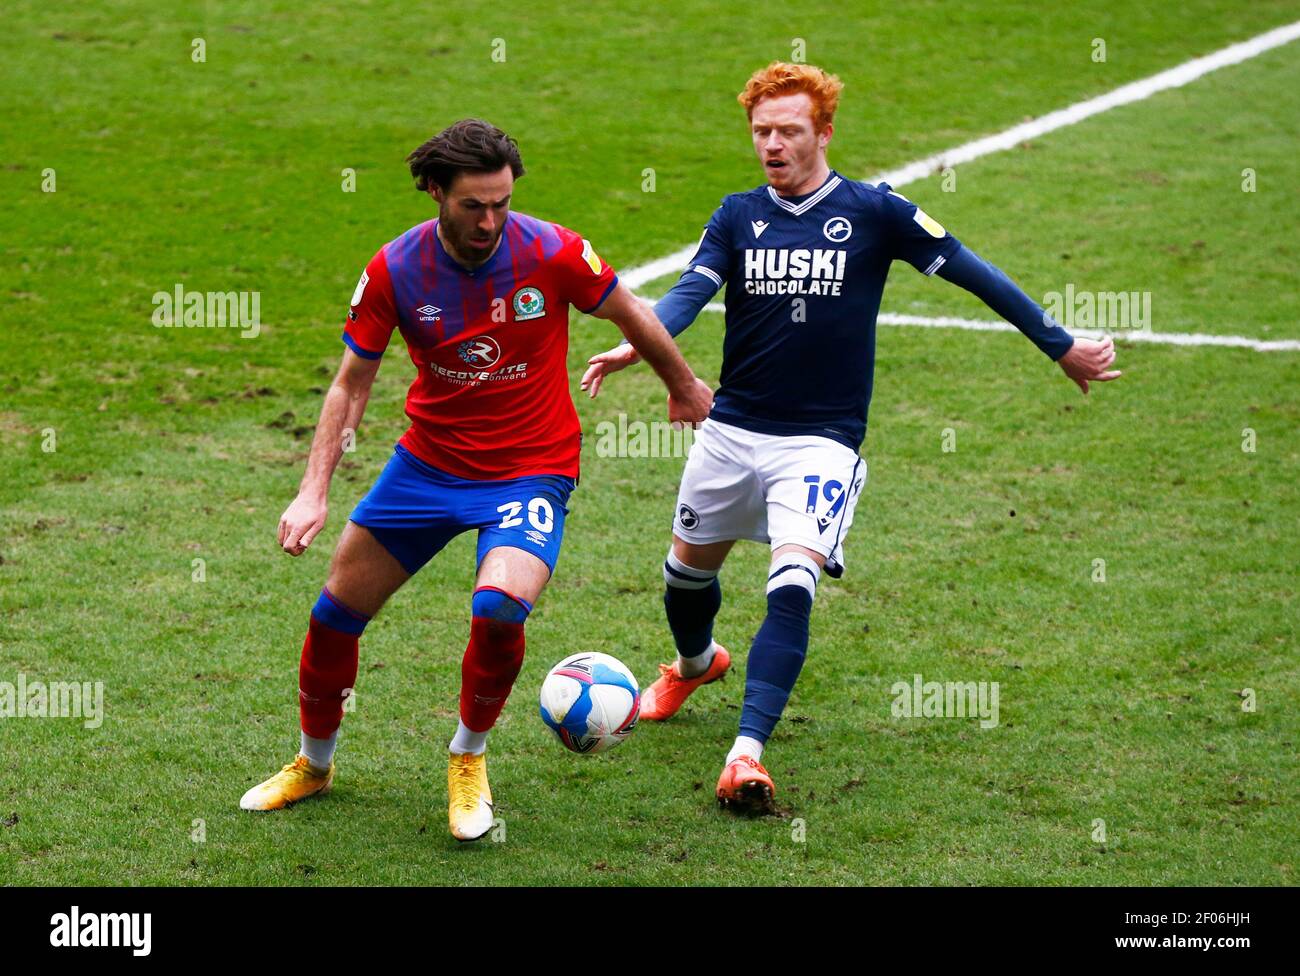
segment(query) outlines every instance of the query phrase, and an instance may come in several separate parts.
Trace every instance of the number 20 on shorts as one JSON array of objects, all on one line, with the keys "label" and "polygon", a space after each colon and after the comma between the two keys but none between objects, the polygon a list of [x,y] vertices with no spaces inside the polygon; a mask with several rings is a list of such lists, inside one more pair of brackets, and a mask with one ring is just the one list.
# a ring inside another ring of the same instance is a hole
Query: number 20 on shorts
[{"label": "number 20 on shorts", "polygon": [[[543,497],[535,497],[527,503],[527,518],[530,526],[543,533],[550,533],[554,527],[554,511],[549,500]],[[499,528],[511,528],[521,525],[524,520],[521,514],[525,507],[522,502],[512,501],[497,507],[497,512],[503,515]]]}]

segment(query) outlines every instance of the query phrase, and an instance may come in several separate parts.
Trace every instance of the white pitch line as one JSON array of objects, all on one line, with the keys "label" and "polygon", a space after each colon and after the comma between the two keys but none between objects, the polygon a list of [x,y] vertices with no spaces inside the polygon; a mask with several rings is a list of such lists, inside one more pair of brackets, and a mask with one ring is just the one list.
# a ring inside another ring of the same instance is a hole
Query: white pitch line
[{"label": "white pitch line", "polygon": [[[1103,330],[1071,328],[1070,332],[1074,335],[1092,339],[1099,339],[1109,336],[1120,342],[1126,341],[1183,346],[1209,346],[1246,348],[1261,352],[1286,351],[1300,351],[1300,340],[1260,340],[1231,335],[1176,333],[1164,333],[1141,330],[1120,329],[1110,332]],[[912,326],[936,328],[952,328],[979,331],[1019,332],[1014,326],[1003,321],[975,320],[944,316],[931,317],[888,313],[881,313],[877,319],[880,324],[895,326]]]},{"label": "white pitch line", "polygon": [[1108,93],[1075,104],[1013,127],[1000,133],[973,141],[882,174],[870,181],[902,185],[925,178],[938,170],[974,160],[989,154],[1010,149],[1028,140],[1074,124],[1111,109],[1143,100],[1159,92],[1184,86],[1215,70],[1240,63],[1267,51],[1300,38],[1300,20],[1277,28],[1141,80],[1124,85]]},{"label": "white pitch line", "polygon": [[[937,171],[1015,147],[1022,142],[1079,122],[1113,108],[1143,100],[1159,92],[1183,86],[1219,68],[1237,64],[1300,38],[1300,20],[1277,28],[1093,98],[1085,100],[990,136],[984,137],[870,178],[869,183],[888,182],[895,189],[924,178]],[[1243,337],[1133,332],[1126,337],[1138,341],[1183,345],[1237,346],[1263,351],[1300,350],[1300,342],[1289,340],[1255,340]],[[632,290],[685,267],[699,243],[685,246],[669,255],[620,273],[620,279]],[[931,318],[882,313],[877,320],[883,324],[964,328],[985,331],[1016,331],[1008,323],[949,318]],[[723,310],[721,303],[710,303],[709,310]],[[1090,330],[1077,330],[1077,334],[1092,338]]]},{"label": "white pitch line", "polygon": [[[1261,352],[1284,351],[1300,351],[1300,340],[1260,340],[1230,335],[1175,333],[1160,333],[1143,330],[1120,329],[1110,332],[1104,330],[1071,328],[1071,334],[1085,338],[1100,339],[1109,336],[1121,342],[1127,341],[1184,346],[1209,346],[1246,348]],[[986,332],[1019,332],[1014,326],[1001,320],[978,320],[948,316],[923,316],[893,313],[879,313],[877,323],[883,325],[957,329]],[[703,310],[720,313],[725,312],[725,304],[711,301]]]},{"label": "white pitch line", "polygon": [[[978,139],[868,179],[869,183],[887,182],[896,189],[926,177],[945,167],[972,161],[986,155],[1012,148],[1027,140],[1076,123],[1110,109],[1142,100],[1158,92],[1183,86],[1217,69],[1242,62],[1300,37],[1300,20],[1277,28],[1141,80],[1127,84],[1106,94],[1082,101],[993,135]],[[633,291],[658,278],[684,268],[699,242],[682,247],[669,255],[620,273],[620,279]]]}]

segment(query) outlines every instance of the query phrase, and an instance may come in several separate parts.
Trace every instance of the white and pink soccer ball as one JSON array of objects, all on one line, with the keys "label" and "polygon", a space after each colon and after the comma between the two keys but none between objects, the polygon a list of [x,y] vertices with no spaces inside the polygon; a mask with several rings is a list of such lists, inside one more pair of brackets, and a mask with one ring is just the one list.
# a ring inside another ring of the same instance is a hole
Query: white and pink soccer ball
[{"label": "white and pink soccer ball", "polygon": [[594,754],[604,752],[625,740],[635,728],[640,708],[639,685],[630,670],[613,656],[587,651],[567,657],[550,670],[543,683],[540,694],[540,716],[568,750],[583,754]]}]

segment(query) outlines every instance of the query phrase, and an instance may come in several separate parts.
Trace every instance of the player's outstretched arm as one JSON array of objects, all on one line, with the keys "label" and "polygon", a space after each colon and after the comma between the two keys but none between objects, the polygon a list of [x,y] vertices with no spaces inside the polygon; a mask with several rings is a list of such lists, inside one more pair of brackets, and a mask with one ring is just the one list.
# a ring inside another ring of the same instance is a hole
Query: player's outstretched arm
[{"label": "player's outstretched arm", "polygon": [[1109,369],[1115,359],[1114,341],[1108,337],[1100,341],[1071,336],[999,269],[985,261],[963,244],[938,270],[938,276],[960,286],[978,297],[994,311],[1014,325],[1060,366],[1067,376],[1079,385],[1083,393],[1088,393],[1090,381],[1104,382],[1120,377],[1121,371]]},{"label": "player's outstretched arm", "polygon": [[[669,420],[674,422],[698,423],[707,418],[712,406],[712,392],[708,385],[695,376],[671,337],[652,309],[620,282],[592,315],[614,322],[630,343],[631,355],[639,355],[654,369],[668,389]],[[587,386],[588,378],[584,375],[583,388]]]},{"label": "player's outstretched arm", "polygon": [[381,359],[364,359],[349,348],[345,350],[339,371],[326,393],[318,424],[313,439],[306,470],[297,496],[281,517],[278,528],[278,542],[285,552],[296,556],[305,551],[323,527],[326,521],[328,488],[335,468],[343,452],[345,432],[354,435],[363,416]]}]

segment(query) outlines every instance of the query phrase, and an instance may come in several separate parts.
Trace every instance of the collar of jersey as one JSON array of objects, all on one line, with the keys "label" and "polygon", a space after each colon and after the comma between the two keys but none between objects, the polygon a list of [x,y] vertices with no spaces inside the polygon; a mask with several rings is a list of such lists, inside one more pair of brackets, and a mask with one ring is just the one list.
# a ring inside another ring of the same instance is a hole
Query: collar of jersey
[{"label": "collar of jersey", "polygon": [[435,253],[452,268],[461,273],[473,277],[477,277],[491,270],[508,246],[506,238],[506,229],[513,214],[509,214],[503,227],[500,243],[490,258],[476,269],[471,270],[460,263],[446,250],[437,231],[438,220],[434,221],[433,233]]},{"label": "collar of jersey", "polygon": [[843,180],[834,170],[830,170],[827,180],[819,188],[808,195],[804,196],[802,200],[781,197],[769,183],[767,188],[769,196],[776,205],[796,216],[802,215],[812,209],[819,202],[831,193]]}]

